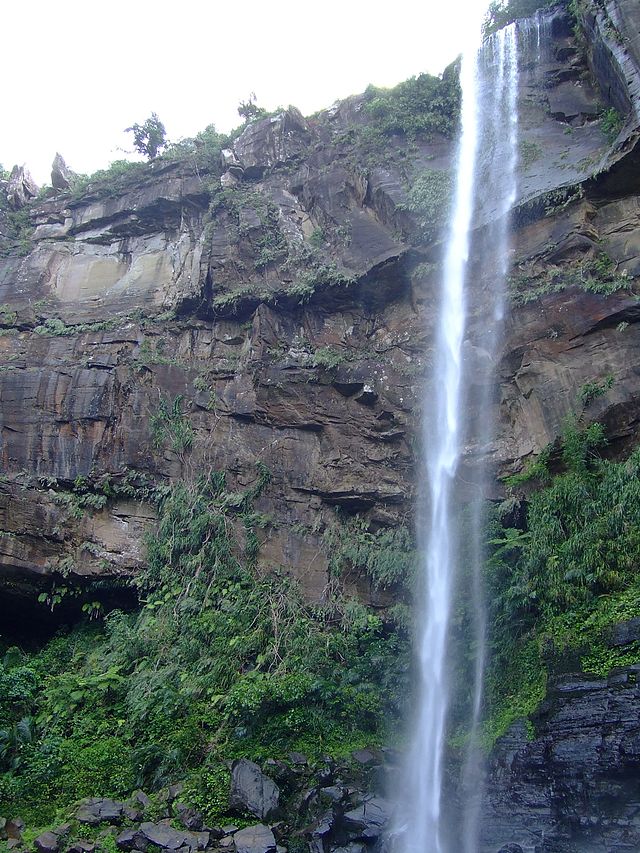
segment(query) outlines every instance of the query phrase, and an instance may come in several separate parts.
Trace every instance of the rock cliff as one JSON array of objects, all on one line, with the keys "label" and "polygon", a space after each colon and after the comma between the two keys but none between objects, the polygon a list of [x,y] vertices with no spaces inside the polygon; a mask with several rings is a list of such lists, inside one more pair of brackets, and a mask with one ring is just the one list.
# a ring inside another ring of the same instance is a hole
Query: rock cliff
[{"label": "rock cliff", "polygon": [[[434,185],[450,171],[453,149],[447,134],[372,133],[371,97],[359,95],[307,120],[294,108],[250,123],[219,158],[192,151],[26,205],[27,214],[0,210],[0,459],[0,619],[8,633],[19,635],[29,617],[55,622],[70,604],[62,602],[54,617],[39,599],[64,582],[121,606],[131,603],[124,581],[144,563],[144,533],[153,529],[155,510],[145,497],[160,485],[207,470],[224,471],[233,488],[251,487],[258,462],[270,470],[272,479],[255,506],[269,520],[260,532],[259,567],[280,566],[300,579],[309,600],[320,600],[330,580],[330,531],[342,517],[359,513],[371,530],[392,529],[411,520],[416,490],[416,452],[425,377],[429,365],[442,239],[440,213],[415,188]],[[575,40],[569,15],[562,7],[545,17],[541,50],[531,23],[521,68],[521,133],[519,195],[514,221],[510,292],[495,408],[498,431],[488,447],[469,437],[463,475],[473,482],[480,459],[492,462],[491,498],[503,497],[502,476],[516,472],[557,437],[569,412],[582,413],[605,424],[611,456],[622,456],[639,441],[640,380],[634,359],[640,343],[637,278],[640,274],[640,59],[638,12],[632,0],[587,0],[579,11],[587,43]],[[529,744],[518,727],[497,750],[490,778],[492,827],[486,850],[511,842],[539,851],[636,850],[640,840],[632,782],[640,733],[634,670],[602,682],[568,680],[557,685],[536,721],[536,739]],[[472,406],[488,380],[481,340],[488,321],[482,306],[492,277],[486,272],[475,280],[467,349]],[[389,598],[358,576],[347,581],[368,602],[384,608]],[[490,199],[477,217],[477,228],[489,230],[494,213]],[[586,799],[599,819],[587,825],[578,805]],[[626,804],[619,814],[608,786],[613,785]],[[590,399],[584,389],[600,384],[603,392]]]},{"label": "rock cliff", "polygon": [[[415,490],[415,440],[440,257],[439,229],[411,210],[411,186],[420,175],[446,172],[450,165],[451,142],[439,134],[410,146],[400,134],[387,137],[384,150],[368,150],[362,141],[369,115],[364,97],[355,97],[308,121],[295,110],[252,122],[223,155],[223,170],[185,158],[151,164],[119,184],[90,187],[76,196],[63,192],[29,209],[33,229],[27,246],[3,258],[0,276],[2,371],[0,375],[3,514],[2,577],[7,591],[57,572],[63,563],[75,576],[119,576],[137,569],[141,534],[151,521],[149,509],[123,497],[122,481],[164,481],[210,465],[246,485],[259,459],[271,469],[274,479],[261,507],[273,520],[262,542],[262,560],[286,566],[300,576],[312,597],[322,594],[328,564],[318,536],[336,509],[365,513],[374,526],[393,525],[410,514]],[[522,141],[519,222],[514,236],[513,301],[506,320],[507,335],[500,371],[499,434],[491,448],[469,446],[468,462],[489,453],[499,475],[516,470],[555,436],[584,383],[612,374],[616,382],[592,412],[607,423],[614,450],[635,440],[638,387],[630,355],[636,345],[634,278],[640,270],[640,243],[635,192],[636,124],[631,119],[612,146],[597,119],[603,108],[563,13],[551,21],[554,45],[538,58],[531,50],[521,71]],[[482,383],[476,344],[484,324],[482,292],[492,281],[478,281],[467,353]],[[172,433],[180,420],[190,433],[187,448]],[[608,281],[596,293],[597,259]],[[104,507],[90,505],[95,492],[109,496]],[[478,228],[491,220],[490,204],[479,215]],[[174,406],[174,424],[158,422]]]}]

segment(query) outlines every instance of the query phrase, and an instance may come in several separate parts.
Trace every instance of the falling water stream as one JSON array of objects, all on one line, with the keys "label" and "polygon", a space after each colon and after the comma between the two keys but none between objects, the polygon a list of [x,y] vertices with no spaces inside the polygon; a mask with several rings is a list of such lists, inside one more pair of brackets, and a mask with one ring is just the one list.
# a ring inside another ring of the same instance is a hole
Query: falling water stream
[{"label": "falling water stream", "polygon": [[[473,747],[480,720],[485,649],[485,622],[480,579],[483,556],[481,542],[482,516],[481,499],[463,496],[458,477],[465,444],[487,445],[491,438],[491,367],[494,363],[503,311],[503,288],[507,268],[509,212],[515,200],[515,174],[517,159],[517,29],[514,23],[463,56],[460,75],[462,92],[461,131],[457,154],[455,190],[445,251],[432,373],[425,392],[423,424],[424,472],[421,543],[424,572],[418,645],[420,679],[417,716],[404,789],[402,843],[405,853],[474,853],[477,849],[482,767],[479,751]],[[466,578],[470,578],[474,603],[468,644],[474,651],[472,698],[468,727],[470,744],[458,784],[463,803],[456,827],[447,826],[443,813],[443,775],[450,693],[451,652],[450,639],[453,600],[463,558]],[[469,340],[469,293],[478,282],[484,282],[483,303],[484,327]],[[466,503],[470,520],[462,531],[460,505]],[[478,379],[483,364],[486,376]]]}]

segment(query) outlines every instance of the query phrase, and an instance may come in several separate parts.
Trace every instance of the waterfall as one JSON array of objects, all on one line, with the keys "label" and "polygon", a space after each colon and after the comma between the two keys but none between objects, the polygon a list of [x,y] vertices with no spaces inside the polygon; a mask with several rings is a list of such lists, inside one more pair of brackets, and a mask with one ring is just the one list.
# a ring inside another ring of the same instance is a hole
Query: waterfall
[{"label": "waterfall", "polygon": [[[481,719],[483,673],[485,661],[485,619],[482,598],[482,471],[478,472],[475,492],[470,496],[460,481],[460,465],[466,445],[473,444],[480,458],[491,440],[492,375],[503,313],[503,290],[508,261],[509,212],[515,200],[515,172],[517,161],[517,27],[514,23],[462,57],[460,77],[462,91],[461,130],[457,154],[455,190],[445,251],[432,374],[425,391],[422,440],[424,484],[419,537],[423,560],[423,587],[418,609],[418,710],[408,758],[399,832],[404,853],[475,853],[483,766],[475,738]],[[455,593],[463,548],[467,581],[472,588],[473,608],[469,641],[476,652],[471,677],[472,702],[468,717],[469,745],[457,785],[463,801],[455,826],[448,825],[443,808],[444,762],[451,688],[451,624]],[[469,313],[479,299],[473,288],[481,290],[484,323],[477,323],[471,335]],[[463,529],[460,507],[467,507],[467,521]]]}]

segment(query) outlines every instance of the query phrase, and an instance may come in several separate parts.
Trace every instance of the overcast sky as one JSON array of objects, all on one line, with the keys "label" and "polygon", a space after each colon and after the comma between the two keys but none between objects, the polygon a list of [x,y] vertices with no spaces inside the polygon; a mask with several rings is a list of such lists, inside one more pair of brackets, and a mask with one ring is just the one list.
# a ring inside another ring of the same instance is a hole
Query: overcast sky
[{"label": "overcast sky", "polygon": [[155,0],[110,0],[101,4],[87,0],[5,0],[0,9],[2,44],[0,51],[1,106],[0,161],[6,169],[25,162],[39,183],[49,182],[50,165],[57,150],[76,172],[91,172],[127,155],[121,149],[131,149],[131,136],[123,133],[124,128],[157,112],[172,140],[193,135],[211,123],[225,133],[240,123],[236,106],[254,91],[259,105],[269,109],[294,103],[305,115],[330,105],[336,100],[364,90],[369,83],[386,87],[424,71],[438,73],[458,55],[487,0],[315,0],[246,0],[234,4],[203,0]]}]

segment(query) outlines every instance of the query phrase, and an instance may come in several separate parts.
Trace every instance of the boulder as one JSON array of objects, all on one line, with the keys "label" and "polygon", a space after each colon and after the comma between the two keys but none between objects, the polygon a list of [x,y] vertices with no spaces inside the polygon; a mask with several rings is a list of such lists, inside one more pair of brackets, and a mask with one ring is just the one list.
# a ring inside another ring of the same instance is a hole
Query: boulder
[{"label": "boulder", "polygon": [[304,152],[310,140],[309,126],[299,110],[294,107],[290,107],[278,115],[251,122],[234,143],[232,154],[228,153],[225,158],[225,164],[233,164],[236,171],[244,170],[244,176],[250,178],[258,178],[263,176],[265,172],[274,167],[286,163]]},{"label": "boulder", "polygon": [[389,803],[381,798],[375,797],[364,802],[344,815],[345,828],[352,838],[370,840],[375,840],[380,836],[389,823],[391,811]]},{"label": "boulder", "polygon": [[320,789],[319,794],[325,797],[334,802],[340,802],[344,795],[344,789],[339,786],[328,786]]},{"label": "boulder", "polygon": [[184,831],[177,830],[165,823],[157,823],[145,822],[140,826],[139,833],[142,839],[163,849],[173,850],[177,850],[185,846],[189,846],[190,834]]},{"label": "boulder", "polygon": [[139,837],[138,831],[134,828],[127,828],[116,837],[116,846],[122,850],[130,850],[134,848]]},{"label": "boulder", "polygon": [[609,645],[614,647],[625,646],[640,640],[640,618],[636,617],[622,622],[617,623],[612,627]]},{"label": "boulder", "polygon": [[96,846],[96,842],[84,839],[76,840],[69,848],[68,846],[66,853],[94,853]]},{"label": "boulder", "polygon": [[60,839],[58,835],[51,831],[47,831],[38,836],[34,841],[34,846],[39,853],[58,853],[60,845]]},{"label": "boulder", "polygon": [[39,188],[24,165],[20,166],[15,165],[12,170],[9,179],[6,191],[8,203],[15,210],[21,209],[37,196]]},{"label": "boulder", "polygon": [[273,781],[263,774],[258,765],[246,759],[239,759],[233,763],[230,798],[230,805],[232,809],[246,810],[258,818],[264,819],[274,812],[278,805],[280,792],[278,787]]},{"label": "boulder", "polygon": [[105,798],[91,798],[83,802],[76,812],[75,817],[81,823],[85,823],[91,825],[96,825],[102,822],[117,823],[122,820],[125,808],[125,804],[121,802]]},{"label": "boulder", "polygon": [[221,156],[222,162],[224,169],[232,174],[235,178],[241,178],[244,170],[235,153],[230,149],[222,149]]},{"label": "boulder", "polygon": [[312,837],[312,844],[315,848],[324,849],[325,845],[325,837],[328,837],[332,831],[334,827],[335,816],[333,810],[327,810],[321,817],[313,830]]},{"label": "boulder", "polygon": [[[379,751],[374,751],[370,749],[360,749],[362,750],[357,750],[352,753],[354,760],[361,764],[370,764],[380,760],[380,755]],[[367,386],[365,385],[363,390],[367,390]]]},{"label": "boulder", "polygon": [[150,803],[150,799],[143,790],[139,790],[133,793],[133,798],[134,802],[139,804],[143,809],[147,807]]},{"label": "boulder", "polygon": [[199,831],[203,829],[204,823],[203,816],[196,810],[182,803],[175,803],[174,810],[181,824],[187,829],[193,831]]},{"label": "boulder", "polygon": [[131,847],[138,847],[140,842],[144,845],[151,844],[166,850],[180,850],[184,849],[192,851],[203,850],[207,847],[210,841],[210,835],[209,831],[193,832],[174,829],[167,820],[159,823],[146,822],[142,823],[137,831],[132,836],[122,832],[117,841],[118,846],[124,849],[131,849]]},{"label": "boulder", "polygon": [[233,837],[235,848],[238,853],[275,853],[276,849],[276,842],[273,833],[269,827],[262,824],[247,827],[235,833]]},{"label": "boulder", "polygon": [[63,191],[70,189],[74,174],[69,168],[61,155],[57,152],[52,164],[51,179],[51,183],[54,190]]},{"label": "boulder", "polygon": [[4,832],[9,839],[16,839],[20,840],[26,823],[19,817],[7,821],[4,825]]}]

